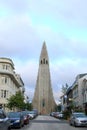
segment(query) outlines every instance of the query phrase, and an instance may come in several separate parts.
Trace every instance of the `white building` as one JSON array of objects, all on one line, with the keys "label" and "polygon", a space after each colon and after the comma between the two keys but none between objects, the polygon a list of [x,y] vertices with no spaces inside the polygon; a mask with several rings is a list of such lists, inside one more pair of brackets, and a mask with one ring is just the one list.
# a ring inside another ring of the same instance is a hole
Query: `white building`
[{"label": "white building", "polygon": [[87,115],[87,75],[85,76],[84,77],[82,85],[82,89],[83,101],[83,105],[86,113]]},{"label": "white building", "polygon": [[81,74],[77,75],[77,76],[72,88],[73,94],[73,99],[75,107],[79,107],[83,108],[84,99],[83,101],[84,98],[83,95],[83,90],[84,84],[83,83],[84,79],[87,79],[87,74]]},{"label": "white building", "polygon": [[15,71],[14,65],[11,59],[7,58],[0,58],[0,106],[3,106],[6,110],[6,107],[5,107],[7,103],[7,99],[12,95],[14,95],[17,91],[21,90],[24,94],[25,89],[24,88],[24,84],[19,74],[16,74]]}]

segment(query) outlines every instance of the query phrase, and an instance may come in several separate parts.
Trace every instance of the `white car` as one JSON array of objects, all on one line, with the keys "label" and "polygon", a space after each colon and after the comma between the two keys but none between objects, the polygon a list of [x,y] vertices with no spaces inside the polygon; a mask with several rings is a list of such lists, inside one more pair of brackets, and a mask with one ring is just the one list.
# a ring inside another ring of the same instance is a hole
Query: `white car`
[{"label": "white car", "polygon": [[78,126],[87,126],[87,117],[84,113],[80,112],[76,112],[72,113],[72,114],[70,118],[69,123],[69,124],[75,126],[75,127]]},{"label": "white car", "polygon": [[64,116],[62,112],[61,111],[58,115],[59,120],[60,119],[63,119]]},{"label": "white car", "polygon": [[35,117],[35,112],[33,111],[28,111],[28,113],[30,117],[30,119],[34,119]]}]

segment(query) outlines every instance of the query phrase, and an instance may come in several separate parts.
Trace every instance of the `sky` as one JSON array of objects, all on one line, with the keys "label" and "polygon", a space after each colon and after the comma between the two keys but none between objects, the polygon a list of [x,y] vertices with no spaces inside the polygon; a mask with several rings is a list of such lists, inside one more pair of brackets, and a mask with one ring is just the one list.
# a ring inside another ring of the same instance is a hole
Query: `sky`
[{"label": "sky", "polygon": [[49,57],[50,65],[51,82],[52,86],[53,93],[55,101],[57,102],[62,93],[61,92],[61,87],[67,83],[70,87],[73,83],[77,75],[83,73],[87,73],[87,0],[40,0],[42,1],[36,0],[0,0],[0,57],[2,57],[11,58],[15,66],[15,69],[16,73],[20,74],[23,81],[25,85],[25,91],[26,95],[28,95],[30,100],[32,100],[34,93],[36,82],[39,64],[39,59],[42,47],[44,40],[46,43],[47,49]]}]

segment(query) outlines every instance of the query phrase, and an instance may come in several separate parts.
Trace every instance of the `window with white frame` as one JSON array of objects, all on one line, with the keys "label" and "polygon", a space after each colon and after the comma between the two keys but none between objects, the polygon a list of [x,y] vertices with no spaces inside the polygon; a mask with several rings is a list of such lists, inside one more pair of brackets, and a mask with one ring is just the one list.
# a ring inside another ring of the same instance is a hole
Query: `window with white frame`
[{"label": "window with white frame", "polygon": [[1,96],[3,99],[3,91],[5,90],[1,90]]},{"label": "window with white frame", "polygon": [[1,90],[1,95],[0,93],[1,97],[2,98],[7,98],[8,96],[8,91],[6,90]]},{"label": "window with white frame", "polygon": [[6,98],[6,90],[4,90],[4,98]]},{"label": "window with white frame", "polygon": [[10,66],[8,64],[4,64],[2,65],[3,69],[8,70],[9,70]]},{"label": "window with white frame", "polygon": [[4,84],[8,83],[8,77],[3,76],[2,78],[1,76],[1,80],[2,84]]}]

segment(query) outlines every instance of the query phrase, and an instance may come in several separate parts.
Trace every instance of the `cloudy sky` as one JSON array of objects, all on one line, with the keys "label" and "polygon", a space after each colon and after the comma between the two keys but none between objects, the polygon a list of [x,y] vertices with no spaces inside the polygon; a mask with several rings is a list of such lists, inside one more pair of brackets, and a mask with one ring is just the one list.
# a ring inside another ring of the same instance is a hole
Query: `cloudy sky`
[{"label": "cloudy sky", "polygon": [[0,0],[0,57],[4,57],[11,58],[13,61],[15,65],[15,71],[20,74],[23,80],[25,85],[26,93],[29,97],[31,99],[33,98],[36,81],[39,64],[39,59],[42,47],[44,41],[46,41],[46,44],[48,52],[50,63],[50,68],[52,87],[55,100],[57,101],[59,97],[61,94],[61,87],[67,83],[70,87],[72,85],[74,81],[76,76],[81,73],[86,73],[87,71],[87,0],[40,0],[42,1],[36,0]]}]

